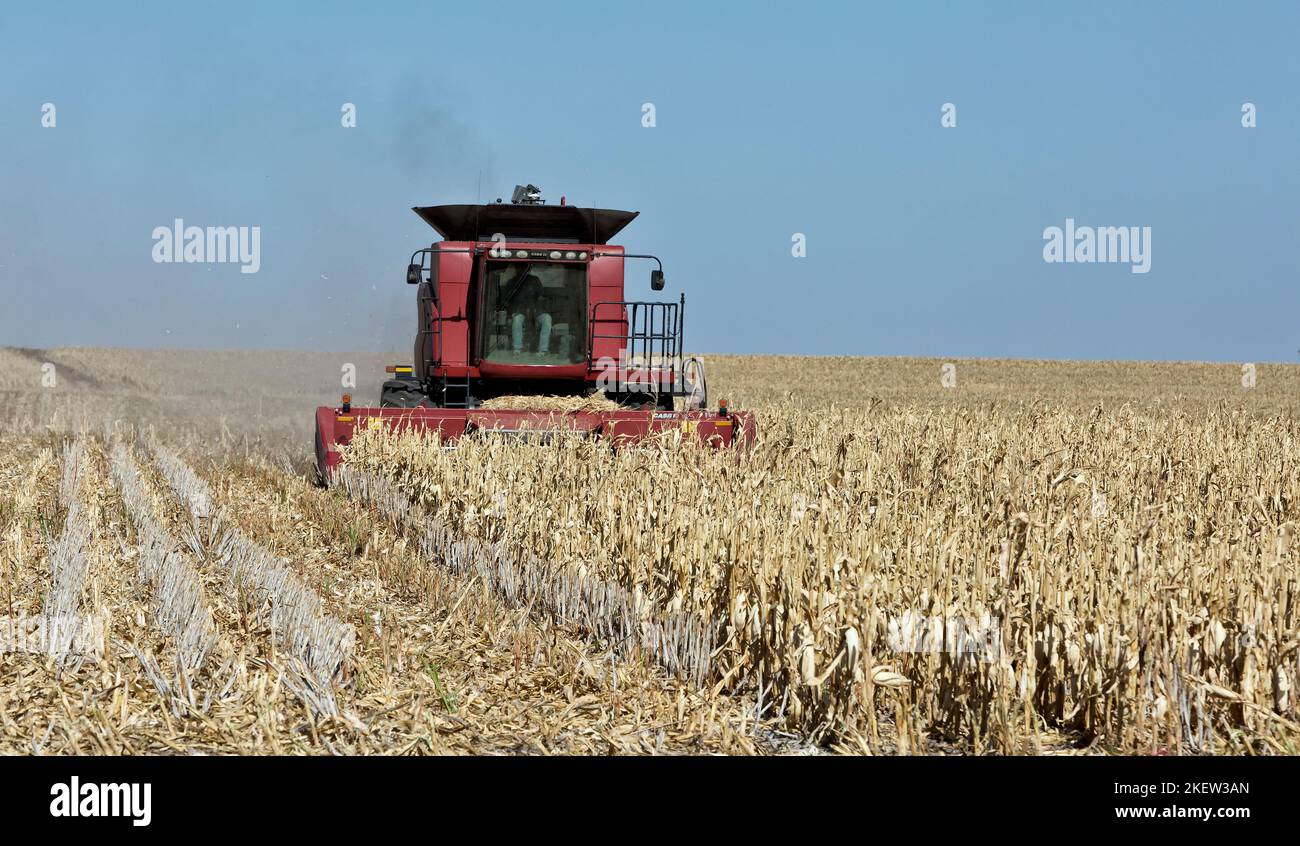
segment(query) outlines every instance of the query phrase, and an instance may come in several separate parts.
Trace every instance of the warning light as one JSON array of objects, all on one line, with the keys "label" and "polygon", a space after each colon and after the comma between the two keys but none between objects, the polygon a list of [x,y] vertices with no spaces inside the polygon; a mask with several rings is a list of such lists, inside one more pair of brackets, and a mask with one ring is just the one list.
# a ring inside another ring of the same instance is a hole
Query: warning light
[{"label": "warning light", "polygon": [[728,414],[728,401],[725,399],[720,399],[718,405],[718,411],[719,415],[726,417]]},{"label": "warning light", "polygon": [[342,397],[342,412],[346,414],[351,412],[351,394],[345,393]]}]

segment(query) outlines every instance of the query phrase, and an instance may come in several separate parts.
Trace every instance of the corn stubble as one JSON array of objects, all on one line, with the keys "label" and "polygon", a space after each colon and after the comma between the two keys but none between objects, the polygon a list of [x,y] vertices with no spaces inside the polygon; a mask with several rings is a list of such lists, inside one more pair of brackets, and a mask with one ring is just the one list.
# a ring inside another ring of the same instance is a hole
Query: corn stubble
[{"label": "corn stubble", "polygon": [[259,606],[270,609],[266,616],[273,638],[286,654],[289,671],[284,681],[318,715],[338,717],[340,713],[333,691],[334,682],[342,673],[356,635],[350,626],[329,615],[321,598],[296,574],[291,566],[233,526],[234,521],[215,506],[211,488],[174,452],[155,440],[150,446],[162,477],[189,511],[193,522],[189,532],[190,543],[201,558],[210,559],[228,574],[227,586],[253,596]]},{"label": "corn stubble", "polygon": [[[564,625],[547,625],[500,601],[479,576],[430,567],[413,534],[396,532],[367,506],[355,506],[279,468],[274,458],[210,462],[175,442],[91,437],[62,450],[18,441],[0,444],[0,590],[6,609],[0,629],[0,753],[487,754],[656,754],[803,751],[803,742],[755,715],[743,698],[712,696],[644,665],[593,649]],[[71,610],[103,624],[96,650],[86,655],[82,633],[68,641],[73,653],[32,648],[33,621],[64,618]],[[60,538],[71,531],[78,540],[65,551]],[[66,596],[66,608],[51,601],[51,595]]]},{"label": "corn stubble", "polygon": [[[1300,669],[1297,613],[1298,426],[1288,417],[1257,417],[1224,404],[1201,413],[1033,405],[889,407],[873,400],[858,407],[808,409],[779,401],[761,409],[760,442],[747,453],[715,452],[673,439],[617,452],[598,442],[563,439],[543,446],[466,438],[449,451],[436,442],[382,431],[361,433],[347,451],[350,492],[384,490],[427,511],[430,530],[472,540],[485,572],[508,558],[537,610],[580,622],[599,640],[618,636],[693,684],[756,696],[787,725],[811,737],[878,751],[888,731],[893,749],[919,752],[935,741],[963,751],[1016,753],[1091,750],[1130,753],[1296,753],[1300,736],[1292,685]],[[677,615],[705,621],[698,648],[667,661],[645,633]],[[606,585],[597,606],[583,583]],[[917,622],[931,640],[914,637]]]}]

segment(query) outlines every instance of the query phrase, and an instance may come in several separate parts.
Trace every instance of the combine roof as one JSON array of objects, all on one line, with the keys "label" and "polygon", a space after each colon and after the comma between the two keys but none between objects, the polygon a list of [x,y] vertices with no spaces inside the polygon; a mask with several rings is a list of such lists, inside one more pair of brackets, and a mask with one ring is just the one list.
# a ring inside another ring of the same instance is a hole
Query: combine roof
[{"label": "combine roof", "polygon": [[447,240],[458,241],[491,240],[494,234],[501,233],[511,240],[529,240],[599,244],[606,244],[640,213],[631,211],[534,204],[498,204],[479,205],[444,205],[412,208],[417,214]]}]

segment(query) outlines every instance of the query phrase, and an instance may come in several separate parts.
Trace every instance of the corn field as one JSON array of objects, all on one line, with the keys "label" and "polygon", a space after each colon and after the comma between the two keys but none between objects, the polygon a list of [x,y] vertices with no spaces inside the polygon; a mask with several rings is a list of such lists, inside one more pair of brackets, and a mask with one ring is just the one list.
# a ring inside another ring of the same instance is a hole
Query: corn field
[{"label": "corn field", "polygon": [[[1126,753],[1293,753],[1300,733],[1292,687],[1300,668],[1296,605],[1299,429],[1291,419],[1255,419],[1239,412],[1154,416],[1129,410],[839,408],[816,413],[779,405],[761,414],[761,442],[747,453],[715,452],[673,441],[618,451],[588,439],[534,446],[484,440],[446,450],[438,443],[379,430],[360,435],[346,455],[350,469],[390,479],[404,495],[465,536],[528,560],[527,579],[542,584],[612,583],[642,631],[682,613],[707,621],[706,647],[664,666],[687,680],[761,699],[784,727],[876,752],[887,743],[919,751],[935,739],[971,752],[1027,753],[1065,746]],[[574,590],[565,615],[582,621],[582,590]],[[645,659],[665,663],[651,646]]]},{"label": "corn field", "polygon": [[[170,395],[141,352],[59,351],[80,382],[46,396],[16,393],[0,448],[0,752],[27,754],[1295,754],[1300,751],[1298,583],[1300,368],[1260,365],[1258,389],[1244,390],[1233,365],[959,361],[955,387],[941,385],[939,362],[910,359],[710,358],[712,390],[758,416],[759,440],[750,450],[715,452],[670,436],[631,449],[564,437],[541,444],[472,436],[454,446],[374,431],[354,440],[336,485],[321,489],[310,474],[312,396],[267,396],[267,417],[248,407],[248,373],[193,400],[155,406],[129,392]],[[219,371],[183,359],[184,373]]]}]

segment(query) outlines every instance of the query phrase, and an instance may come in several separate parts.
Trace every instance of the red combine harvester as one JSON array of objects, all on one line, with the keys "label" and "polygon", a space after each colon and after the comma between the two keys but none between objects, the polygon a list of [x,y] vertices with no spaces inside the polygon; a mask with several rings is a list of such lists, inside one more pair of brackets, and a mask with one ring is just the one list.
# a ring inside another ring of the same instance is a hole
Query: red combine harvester
[{"label": "red combine harvester", "polygon": [[[753,414],[729,411],[724,399],[710,412],[702,361],[683,355],[684,294],[677,303],[626,300],[623,268],[629,258],[654,261],[649,283],[656,292],[664,287],[662,264],[655,256],[628,253],[608,242],[637,216],[637,212],[545,204],[535,186],[517,186],[510,204],[444,205],[412,209],[445,239],[413,254],[407,273],[407,284],[417,285],[418,326],[412,365],[388,367],[394,377],[383,384],[380,408],[355,408],[346,394],[340,407],[317,409],[316,450],[320,475],[327,483],[341,459],[339,450],[361,426],[438,433],[445,442],[479,434],[544,439],[568,432],[632,443],[658,431],[676,430],[717,447],[750,444],[756,435]],[[528,406],[527,397],[602,397],[618,405],[607,410],[556,411]],[[519,398],[518,408],[482,407],[485,402],[502,397]]]}]

